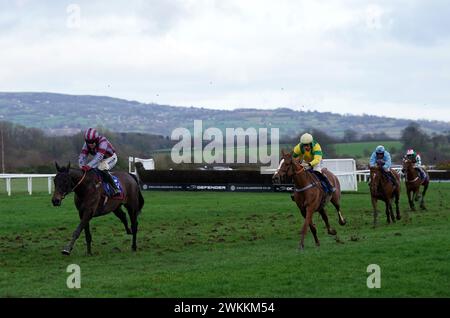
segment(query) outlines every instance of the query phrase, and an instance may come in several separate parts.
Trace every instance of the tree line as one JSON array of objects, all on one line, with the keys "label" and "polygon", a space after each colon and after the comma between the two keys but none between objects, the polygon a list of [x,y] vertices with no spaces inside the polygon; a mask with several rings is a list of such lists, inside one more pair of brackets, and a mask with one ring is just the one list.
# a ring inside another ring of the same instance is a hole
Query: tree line
[{"label": "tree line", "polygon": [[[84,142],[82,131],[72,136],[47,136],[42,130],[35,128],[30,128],[4,121],[0,121],[0,150],[4,151],[4,156],[0,156],[0,169],[4,166],[6,173],[53,173],[55,160],[63,164],[70,162],[77,167],[79,153]],[[179,165],[171,164],[170,152],[160,150],[165,149],[170,150],[177,141],[173,141],[167,136],[138,133],[122,133],[110,131],[100,126],[99,131],[112,142],[118,153],[118,159],[117,169],[128,170],[128,157],[133,156],[144,158],[155,157],[156,169],[194,169],[204,165],[186,164]],[[391,149],[394,162],[400,162],[407,148],[413,148],[421,154],[423,163],[429,165],[434,165],[446,169],[450,169],[450,132],[440,134],[434,133],[430,135],[423,131],[418,123],[412,122],[401,132],[402,149]],[[338,158],[334,144],[344,142],[383,141],[394,140],[384,133],[369,133],[359,136],[348,129],[342,138],[337,138],[317,129],[307,129],[321,145],[326,158]],[[291,150],[300,140],[302,132],[292,137],[282,137],[280,143],[287,146]],[[243,169],[257,169],[256,165],[236,164],[232,168]]]},{"label": "tree line", "polygon": [[[80,132],[72,136],[47,136],[42,130],[35,128],[30,128],[4,121],[0,121],[0,132],[3,138],[0,141],[0,151],[3,150],[4,154],[4,162],[2,162],[2,156],[0,156],[1,167],[4,166],[6,173],[53,173],[55,169],[54,164],[55,161],[64,164],[71,162],[73,166],[78,166],[78,156],[84,143],[83,132]],[[118,153],[118,163],[116,167],[121,170],[128,170],[128,156],[134,156],[144,158],[148,158],[151,152],[157,149],[170,148],[175,144],[166,136],[145,134],[141,133],[118,133],[106,130],[105,128],[99,128],[99,132],[110,140]]]}]

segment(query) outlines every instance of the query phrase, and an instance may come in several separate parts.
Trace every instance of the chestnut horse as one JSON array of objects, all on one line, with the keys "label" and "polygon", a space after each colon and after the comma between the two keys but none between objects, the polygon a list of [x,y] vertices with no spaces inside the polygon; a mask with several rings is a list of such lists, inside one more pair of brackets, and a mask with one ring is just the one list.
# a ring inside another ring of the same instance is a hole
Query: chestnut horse
[{"label": "chestnut horse", "polygon": [[[60,167],[55,163],[57,171],[54,181],[55,189],[52,199],[53,206],[60,206],[62,201],[70,192],[74,192],[75,205],[79,212],[80,222],[73,234],[70,243],[61,251],[65,255],[70,255],[74,245],[83,230],[85,231],[85,235],[87,246],[87,254],[91,256],[91,245],[92,239],[89,225],[90,219],[112,212],[121,220],[125,227],[126,232],[133,235],[132,242],[132,250],[136,251],[137,247],[136,243],[136,239],[138,228],[137,218],[141,211],[144,204],[144,200],[136,177],[126,172],[118,172],[113,174],[119,178],[125,195],[120,199],[110,198],[105,201],[105,195],[103,187],[94,170],[84,172],[79,169],[70,169],[70,162],[67,167]],[[126,215],[121,208],[122,204],[126,207],[131,223],[131,230],[129,229]]]},{"label": "chestnut horse", "polygon": [[325,168],[321,170],[328,178],[331,184],[336,190],[331,194],[327,194],[323,189],[319,178],[300,164],[299,160],[292,158],[292,154],[282,152],[282,163],[279,169],[274,176],[274,179],[281,177],[292,177],[294,182],[295,188],[294,199],[301,213],[305,220],[301,230],[301,239],[299,243],[299,249],[304,250],[304,239],[309,226],[314,237],[316,245],[321,246],[317,234],[317,230],[312,218],[315,211],[319,212],[326,226],[329,235],[336,235],[336,231],[330,226],[325,208],[326,203],[331,200],[331,202],[335,207],[338,213],[339,224],[345,226],[346,222],[341,213],[340,208],[340,199],[341,193],[339,180],[335,175]]},{"label": "chestnut horse", "polygon": [[[403,170],[405,173],[405,182],[409,205],[412,211],[416,211],[414,201],[418,201],[420,196],[420,207],[422,210],[426,210],[424,199],[426,193],[429,185],[429,177],[428,173],[424,170],[425,176],[424,180],[421,179],[417,170],[414,166],[413,162],[407,159],[403,159]],[[421,185],[423,185],[422,195],[419,194]]]},{"label": "chestnut horse", "polygon": [[371,198],[373,209],[373,214],[374,218],[373,225],[376,226],[377,222],[377,201],[380,200],[385,202],[386,209],[387,223],[395,222],[394,214],[393,213],[392,200],[395,199],[396,211],[396,216],[397,220],[401,219],[399,208],[400,186],[400,178],[397,172],[396,173],[393,169],[392,172],[397,180],[398,186],[394,186],[387,175],[388,172],[385,172],[382,167],[378,166],[370,167],[370,186]]}]

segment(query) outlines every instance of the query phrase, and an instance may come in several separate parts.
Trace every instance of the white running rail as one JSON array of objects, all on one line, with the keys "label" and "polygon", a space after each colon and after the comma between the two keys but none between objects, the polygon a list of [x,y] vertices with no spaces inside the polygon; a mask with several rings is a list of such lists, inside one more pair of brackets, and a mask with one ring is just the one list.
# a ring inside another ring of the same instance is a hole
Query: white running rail
[{"label": "white running rail", "polygon": [[5,179],[6,183],[6,191],[8,194],[8,196],[11,196],[12,189],[11,184],[12,179],[27,179],[27,189],[29,194],[31,195],[32,193],[32,183],[34,178],[47,178],[48,180],[48,193],[51,194],[52,192],[52,180],[55,176],[55,174],[0,174],[0,179]]}]

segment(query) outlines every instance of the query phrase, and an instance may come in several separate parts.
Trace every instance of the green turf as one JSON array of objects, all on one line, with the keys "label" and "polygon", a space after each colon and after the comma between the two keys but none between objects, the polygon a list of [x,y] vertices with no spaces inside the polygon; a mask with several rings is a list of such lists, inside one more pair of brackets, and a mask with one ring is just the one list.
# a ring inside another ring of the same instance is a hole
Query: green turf
[{"label": "green turf", "polygon": [[381,144],[385,146],[388,151],[392,152],[392,148],[397,151],[401,151],[403,147],[401,141],[377,141],[373,142],[365,142],[343,143],[335,144],[336,153],[340,156],[347,156],[351,158],[363,158],[367,157],[367,161],[369,160],[370,154],[374,151],[377,146]]},{"label": "green turf", "polygon": [[[146,204],[140,219],[137,254],[130,251],[131,242],[118,219],[112,214],[94,219],[91,224],[93,236],[93,256],[85,256],[84,234],[80,237],[71,256],[62,256],[59,251],[68,241],[78,221],[71,194],[59,209],[52,207],[49,194],[17,194],[10,197],[0,193],[0,297],[343,297],[450,297],[450,291],[450,224],[449,220],[450,202],[448,195],[450,184],[433,183],[430,187],[427,212],[408,212],[405,196],[401,199],[402,220],[392,225],[386,225],[384,213],[380,213],[378,228],[372,229],[372,214],[367,185],[359,184],[359,193],[343,194],[341,210],[349,223],[343,227],[337,225],[337,218],[333,208],[328,207],[331,225],[338,231],[337,239],[326,234],[323,222],[315,215],[321,246],[316,248],[310,232],[306,238],[305,252],[298,252],[299,229],[303,221],[288,194],[264,193],[228,193],[144,192]],[[81,265],[81,290],[66,288],[66,269],[69,264]],[[366,285],[368,264],[381,265],[381,289],[369,289]]]}]

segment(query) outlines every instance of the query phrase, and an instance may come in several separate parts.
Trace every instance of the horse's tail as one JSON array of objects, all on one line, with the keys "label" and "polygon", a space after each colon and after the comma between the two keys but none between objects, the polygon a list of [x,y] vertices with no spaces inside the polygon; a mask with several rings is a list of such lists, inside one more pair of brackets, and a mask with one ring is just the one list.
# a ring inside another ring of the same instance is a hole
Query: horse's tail
[{"label": "horse's tail", "polygon": [[139,181],[136,175],[129,173],[133,178],[136,182],[138,186],[138,191],[139,209],[139,213],[140,213],[144,205],[144,199],[141,192]]}]

